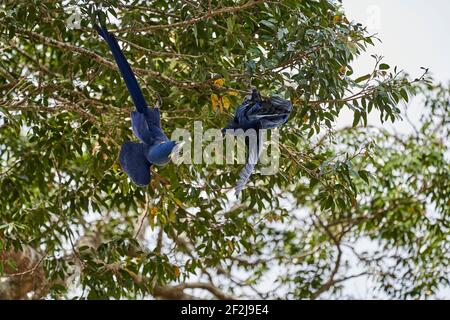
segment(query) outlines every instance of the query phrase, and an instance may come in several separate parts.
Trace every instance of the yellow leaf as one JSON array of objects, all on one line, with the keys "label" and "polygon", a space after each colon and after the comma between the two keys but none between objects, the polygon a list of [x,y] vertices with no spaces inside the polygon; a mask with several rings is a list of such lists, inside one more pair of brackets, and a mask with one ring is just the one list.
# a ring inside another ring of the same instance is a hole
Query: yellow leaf
[{"label": "yellow leaf", "polygon": [[231,103],[228,97],[224,96],[223,98],[222,96],[222,104],[224,109],[228,109],[229,108]]},{"label": "yellow leaf", "polygon": [[239,96],[239,93],[238,92],[233,90],[229,90],[227,93],[229,94],[227,95],[234,96]]},{"label": "yellow leaf", "polygon": [[99,152],[101,148],[99,144],[97,143],[96,142],[92,149],[92,155],[95,155]]},{"label": "yellow leaf", "polygon": [[222,78],[218,78],[220,79],[216,79],[214,82],[215,85],[219,87],[223,86],[225,82],[226,81]]},{"label": "yellow leaf", "polygon": [[183,203],[177,198],[173,198],[174,202],[181,208],[183,207]]},{"label": "yellow leaf", "polygon": [[123,268],[123,270],[125,270],[132,278],[136,279],[137,277],[136,273],[135,273],[127,268]]},{"label": "yellow leaf", "polygon": [[180,275],[180,270],[178,266],[174,266],[173,270],[174,268],[174,272],[175,276],[177,279]]},{"label": "yellow leaf", "polygon": [[171,32],[169,38],[169,39],[172,43],[176,44],[176,34],[175,32]]},{"label": "yellow leaf", "polygon": [[342,18],[342,16],[340,15],[336,15],[333,17],[333,21],[335,24],[341,22]]},{"label": "yellow leaf", "polygon": [[169,221],[174,222],[176,222],[176,218],[175,211],[171,211],[169,214]]},{"label": "yellow leaf", "polygon": [[157,179],[151,179],[150,185],[152,189],[156,189],[158,185],[158,183]]},{"label": "yellow leaf", "polygon": [[292,99],[292,103],[295,105],[300,104],[300,99],[297,97],[293,97]]},{"label": "yellow leaf", "polygon": [[149,223],[152,229],[154,228],[155,224],[155,219],[157,215],[158,211],[159,210],[155,207],[151,208],[151,209],[148,217]]},{"label": "yellow leaf", "polygon": [[227,244],[228,248],[231,253],[234,251],[234,245],[232,241],[228,240],[227,239]]},{"label": "yellow leaf", "polygon": [[212,106],[213,110],[215,110],[220,106],[220,102],[219,98],[217,94],[211,94],[211,98]]}]

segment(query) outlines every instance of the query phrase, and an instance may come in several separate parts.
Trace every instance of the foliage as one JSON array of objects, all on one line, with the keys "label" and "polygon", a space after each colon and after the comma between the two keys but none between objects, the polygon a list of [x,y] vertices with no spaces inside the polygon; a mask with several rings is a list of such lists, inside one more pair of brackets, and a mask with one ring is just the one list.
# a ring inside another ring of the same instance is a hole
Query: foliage
[{"label": "foliage", "polygon": [[[270,176],[254,174],[241,200],[234,201],[228,192],[237,179],[240,165],[172,165],[154,170],[151,186],[145,189],[134,186],[118,166],[119,144],[133,138],[128,117],[133,105],[108,50],[92,28],[91,17],[101,1],[32,1],[4,1],[0,6],[0,87],[2,92],[0,130],[0,250],[4,251],[1,270],[7,276],[20,271],[7,253],[33,247],[42,257],[27,274],[43,268],[46,290],[34,290],[34,298],[50,296],[90,298],[181,297],[187,289],[198,289],[201,297],[207,292],[216,298],[242,297],[316,298],[325,293],[338,297],[341,284],[347,279],[367,275],[383,293],[397,298],[428,297],[449,284],[449,217],[450,197],[448,149],[449,89],[432,85],[423,76],[412,81],[374,55],[374,71],[364,76],[351,68],[352,61],[378,40],[360,24],[348,21],[338,1],[236,1],[228,0],[196,1],[103,1],[102,12],[108,12],[110,28],[117,35],[143,87],[148,101],[154,102],[158,95],[163,98],[162,121],[168,132],[180,127],[192,130],[192,122],[202,120],[204,128],[222,128],[252,84],[266,94],[277,93],[292,100],[295,109],[288,124],[281,129],[280,173]],[[368,113],[379,113],[381,121],[401,121],[400,105],[418,92],[426,94],[424,118],[413,134],[401,136],[368,124]],[[353,128],[336,128],[339,113],[347,107],[354,113]],[[71,5],[82,11],[80,28],[67,28]],[[375,252],[362,252],[357,245],[361,239],[369,239],[378,245]],[[275,284],[260,286],[269,274],[277,274]],[[354,261],[364,272],[355,275],[351,266]]]}]

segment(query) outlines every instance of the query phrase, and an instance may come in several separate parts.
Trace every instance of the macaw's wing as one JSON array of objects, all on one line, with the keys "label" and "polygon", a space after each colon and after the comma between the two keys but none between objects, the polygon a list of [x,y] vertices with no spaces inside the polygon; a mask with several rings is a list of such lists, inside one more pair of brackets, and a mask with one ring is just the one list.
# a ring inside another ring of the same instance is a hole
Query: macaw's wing
[{"label": "macaw's wing", "polygon": [[161,128],[160,112],[159,108],[146,108],[145,112],[143,113],[147,122],[149,127],[154,127]]},{"label": "macaw's wing", "polygon": [[246,130],[251,128],[260,129],[269,129],[276,128],[287,122],[293,105],[287,100],[274,96],[269,99],[263,100],[258,91],[254,89],[252,92],[251,96],[247,96],[242,103],[237,109],[233,119],[222,131],[224,134],[227,129],[241,129]]},{"label": "macaw's wing", "polygon": [[160,127],[152,126],[150,126],[149,129],[153,142],[152,144],[155,144],[169,141],[168,137],[166,135],[162,130]]},{"label": "macaw's wing", "polygon": [[248,106],[249,100],[244,100],[244,101],[236,110],[235,115],[232,120],[228,123],[226,127],[222,129],[223,134],[228,129],[237,129],[242,128],[241,124],[245,121],[245,111]]},{"label": "macaw's wing", "polygon": [[234,117],[222,131],[224,134],[227,129],[241,129],[246,130],[255,126],[259,121],[257,120],[248,119],[248,115],[256,112],[255,110],[259,108],[259,103],[255,103],[247,96],[242,103],[236,110]]},{"label": "macaw's wing", "polygon": [[256,143],[252,143],[250,139],[249,148],[249,154],[248,159],[246,164],[239,174],[239,179],[236,185],[235,190],[235,195],[238,196],[240,192],[244,189],[249,179],[260,156],[262,149],[262,144],[263,142],[261,137],[261,133],[262,132],[258,131],[257,136]]},{"label": "macaw's wing", "polygon": [[146,144],[151,145],[154,143],[154,139],[151,134],[149,128],[148,124],[144,115],[144,114],[137,112],[132,112],[131,115],[132,128],[134,133],[136,137]]},{"label": "macaw's wing", "polygon": [[272,98],[260,104],[259,108],[250,108],[247,113],[247,117],[250,121],[261,120],[261,127],[265,129],[270,129],[278,127],[286,123],[289,117],[290,113],[292,109],[292,104],[288,100],[282,99],[278,97],[272,97]]},{"label": "macaw's wing", "polygon": [[147,119],[144,114],[137,112],[131,112],[132,127],[133,131],[137,138],[141,140],[141,141],[149,146],[152,146],[159,143],[168,141],[169,140],[160,127],[149,125]]},{"label": "macaw's wing", "polygon": [[121,165],[123,169],[134,183],[140,186],[145,186],[149,184],[151,179],[150,166],[151,166],[150,162],[146,159],[144,151],[144,144],[140,143],[132,142],[125,142],[121,147],[119,159]]},{"label": "macaw's wing", "polygon": [[248,115],[254,114],[258,112],[257,110],[261,107],[261,101],[262,103],[261,97],[259,93],[256,89],[253,89],[251,94],[246,96],[240,105],[236,109],[234,118],[232,119],[222,131],[224,134],[227,129],[241,129],[245,130],[251,128],[258,123],[258,118],[255,122],[248,118]]},{"label": "macaw's wing", "polygon": [[286,122],[291,112],[293,107],[290,101],[276,96],[272,96],[269,100],[271,107],[272,113],[275,114],[281,115],[284,117],[285,121]]},{"label": "macaw's wing", "polygon": [[245,109],[245,113],[248,119],[249,118],[254,115],[261,114],[262,104],[261,102],[250,102]]},{"label": "macaw's wing", "polygon": [[102,25],[101,27],[97,26],[94,26],[97,31],[108,44],[111,51],[122,76],[133,101],[138,112],[144,113],[147,108],[147,104],[143,95],[142,91],[132,70],[127,60],[119,46],[115,36],[108,32],[107,27]]},{"label": "macaw's wing", "polygon": [[255,121],[259,120],[260,126],[260,128],[265,129],[272,129],[280,127],[282,125],[287,122],[289,115],[290,114],[283,114],[279,115],[275,114],[273,115],[254,115],[249,118],[253,121]]}]

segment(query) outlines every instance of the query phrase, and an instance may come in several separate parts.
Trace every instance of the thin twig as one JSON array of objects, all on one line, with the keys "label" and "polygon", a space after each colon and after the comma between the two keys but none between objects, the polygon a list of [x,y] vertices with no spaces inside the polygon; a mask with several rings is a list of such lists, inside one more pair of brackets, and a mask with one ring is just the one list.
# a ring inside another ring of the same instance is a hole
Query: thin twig
[{"label": "thin twig", "polygon": [[253,7],[259,4],[264,3],[264,0],[257,0],[253,1],[250,1],[241,6],[235,7],[226,7],[218,9],[214,11],[210,11],[205,14],[195,18],[185,21],[169,24],[155,25],[139,28],[130,28],[116,29],[111,31],[118,33],[140,32],[144,32],[155,31],[165,29],[173,29],[183,27],[190,25],[195,24],[203,20],[206,20],[216,16],[222,15],[228,13],[236,13]]},{"label": "thin twig", "polygon": [[134,239],[138,239],[137,238],[139,235],[143,226],[144,222],[148,215],[149,211],[148,209],[149,199],[148,193],[146,191],[145,196],[144,214],[142,217],[140,221],[140,223],[138,228],[135,234]]},{"label": "thin twig", "polygon": [[25,275],[34,273],[41,264],[46,257],[48,255],[46,254],[45,253],[35,265],[33,268],[26,270],[22,272],[5,275],[8,277],[16,277]]}]

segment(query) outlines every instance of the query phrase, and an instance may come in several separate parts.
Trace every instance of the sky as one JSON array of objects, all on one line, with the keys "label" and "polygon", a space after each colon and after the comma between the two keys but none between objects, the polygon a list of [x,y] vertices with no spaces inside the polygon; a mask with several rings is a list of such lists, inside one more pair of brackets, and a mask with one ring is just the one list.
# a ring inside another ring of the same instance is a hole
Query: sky
[{"label": "sky", "polygon": [[[369,33],[376,33],[381,42],[370,48],[353,63],[355,77],[369,73],[372,69],[374,61],[371,55],[376,54],[385,57],[384,62],[392,67],[397,66],[399,70],[404,70],[414,79],[422,74],[420,67],[426,67],[436,81],[446,83],[450,82],[450,43],[449,39],[450,27],[450,20],[448,16],[450,9],[450,1],[444,0],[343,0],[344,10],[349,20],[357,21],[368,27]],[[421,113],[421,98],[414,98],[407,108],[409,116],[413,123],[418,121]],[[338,123],[338,127],[352,124],[353,116],[351,112],[347,111],[342,113]],[[412,128],[406,121],[402,123],[395,122],[396,132],[410,132]],[[380,125],[378,113],[374,112],[368,118],[371,125]],[[394,127],[388,123],[383,126]]]},{"label": "sky", "polygon": [[[385,60],[391,67],[395,66],[406,71],[414,78],[421,75],[422,71],[420,67],[429,68],[431,74],[437,82],[450,83],[450,0],[435,0],[431,1],[419,0],[343,0],[344,11],[349,20],[357,21],[368,27],[369,32],[376,33],[382,42],[371,48],[353,63],[353,67],[356,77],[370,72],[373,65],[373,59],[369,55],[374,54],[385,56]],[[373,292],[373,287],[370,281],[364,278],[358,278],[347,283],[344,291],[356,298],[368,298],[376,296],[383,298],[379,293]],[[421,98],[414,98],[405,108],[413,122],[418,121],[421,111]],[[351,125],[353,118],[352,112],[343,112],[339,120],[338,126]],[[411,130],[411,126],[405,122],[395,123],[395,131],[406,133]],[[369,123],[376,125],[381,125],[378,119],[378,115],[369,116]],[[441,291],[436,297],[450,297],[450,288]],[[360,246],[365,249],[373,249],[373,245],[367,241],[361,241]],[[394,127],[392,124],[383,124],[389,126]]]},{"label": "sky", "polygon": [[369,55],[375,53],[383,55],[391,66],[396,65],[401,69],[407,70],[413,77],[421,74],[420,66],[429,67],[436,80],[447,82],[450,78],[450,43],[449,39],[450,25],[449,15],[450,11],[450,0],[434,0],[430,1],[422,0],[343,0],[344,9],[348,17],[367,26],[370,32],[377,33],[382,42],[374,47],[354,65],[356,70],[360,69],[362,73],[370,70],[372,60]]}]

